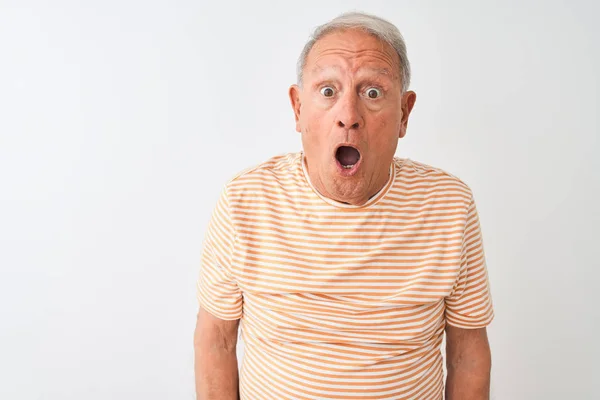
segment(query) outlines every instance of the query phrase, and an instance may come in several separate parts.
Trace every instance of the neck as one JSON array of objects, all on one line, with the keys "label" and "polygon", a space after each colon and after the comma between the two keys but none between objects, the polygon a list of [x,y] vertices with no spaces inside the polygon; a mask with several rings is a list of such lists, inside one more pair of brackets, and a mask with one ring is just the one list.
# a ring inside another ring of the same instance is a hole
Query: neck
[{"label": "neck", "polygon": [[303,156],[303,162],[306,175],[314,189],[323,197],[334,201],[343,204],[355,206],[361,206],[365,204],[383,190],[386,186],[390,179],[391,165],[388,168],[387,172],[378,178],[374,188],[370,190],[367,196],[353,197],[344,196],[346,197],[337,196],[333,193],[331,193],[323,183],[320,176],[309,169],[308,161]]}]

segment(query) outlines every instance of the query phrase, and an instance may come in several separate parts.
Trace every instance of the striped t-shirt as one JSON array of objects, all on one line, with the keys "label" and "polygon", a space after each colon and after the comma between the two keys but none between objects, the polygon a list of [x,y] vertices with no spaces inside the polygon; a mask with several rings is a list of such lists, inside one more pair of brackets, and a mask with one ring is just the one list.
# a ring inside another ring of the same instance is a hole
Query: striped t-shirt
[{"label": "striped t-shirt", "polygon": [[393,158],[388,183],[363,206],[355,206],[337,202],[320,195],[311,183],[306,170],[303,151],[275,157],[238,175],[226,185],[214,210],[204,240],[198,284],[198,299],[201,306],[216,317],[226,320],[239,319],[245,351],[240,374],[240,399],[442,399],[444,387],[441,348],[445,324],[468,329],[485,327],[494,319],[480,226],[472,191],[460,179],[439,169],[409,159]]}]

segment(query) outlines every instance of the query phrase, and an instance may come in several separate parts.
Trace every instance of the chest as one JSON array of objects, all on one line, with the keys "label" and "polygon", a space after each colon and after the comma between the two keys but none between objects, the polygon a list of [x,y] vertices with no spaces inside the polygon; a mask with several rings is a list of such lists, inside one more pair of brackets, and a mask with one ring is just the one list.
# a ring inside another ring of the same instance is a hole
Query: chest
[{"label": "chest", "polygon": [[386,215],[363,217],[330,218],[299,214],[293,217],[283,215],[278,218],[266,218],[240,229],[236,240],[232,262],[232,270],[241,289],[246,293],[356,295],[370,296],[374,299],[393,298],[400,302],[410,302],[415,296],[435,301],[449,294],[456,280],[461,262],[461,244],[460,223],[434,228],[428,223],[427,215],[414,215],[404,218],[397,214],[392,218]]}]

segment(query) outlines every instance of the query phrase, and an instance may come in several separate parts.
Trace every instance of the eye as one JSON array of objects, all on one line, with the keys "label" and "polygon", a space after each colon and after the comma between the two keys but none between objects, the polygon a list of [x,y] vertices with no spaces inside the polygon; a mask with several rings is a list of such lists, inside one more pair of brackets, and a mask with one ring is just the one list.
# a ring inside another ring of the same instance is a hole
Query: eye
[{"label": "eye", "polygon": [[377,88],[371,87],[366,90],[366,94],[368,98],[372,99],[376,99],[382,96],[382,94],[381,90]]},{"label": "eye", "polygon": [[320,89],[320,93],[325,97],[329,98],[334,96],[335,92],[333,88],[331,87],[324,87]]}]

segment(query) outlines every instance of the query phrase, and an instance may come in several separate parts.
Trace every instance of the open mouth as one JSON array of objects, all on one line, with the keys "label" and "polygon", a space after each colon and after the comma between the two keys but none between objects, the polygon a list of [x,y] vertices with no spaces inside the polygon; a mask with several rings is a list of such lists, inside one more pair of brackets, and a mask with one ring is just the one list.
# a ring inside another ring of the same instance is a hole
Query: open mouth
[{"label": "open mouth", "polygon": [[357,164],[360,159],[360,152],[356,148],[349,146],[340,146],[336,152],[336,158],[340,164],[344,169],[351,169]]}]

